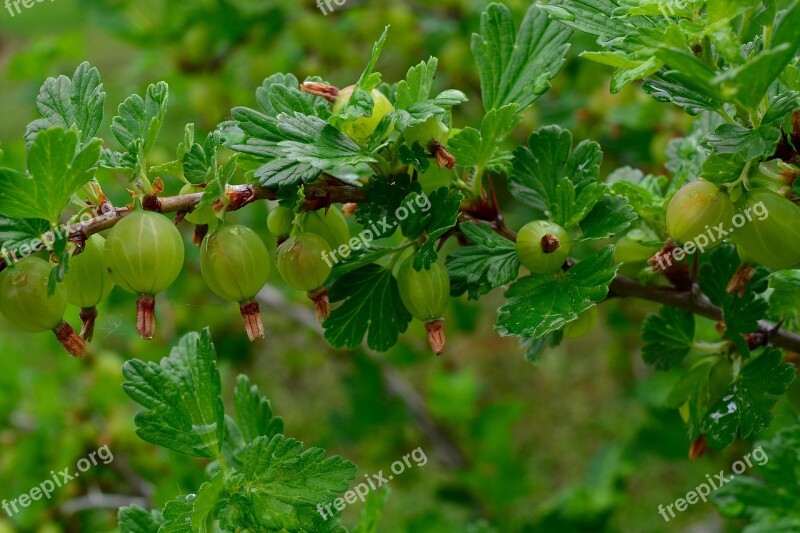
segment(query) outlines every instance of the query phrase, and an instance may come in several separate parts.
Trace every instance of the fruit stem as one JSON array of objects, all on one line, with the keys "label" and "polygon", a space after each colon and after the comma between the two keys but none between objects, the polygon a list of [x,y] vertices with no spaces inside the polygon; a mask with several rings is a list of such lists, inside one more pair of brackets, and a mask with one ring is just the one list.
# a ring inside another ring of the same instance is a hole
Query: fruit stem
[{"label": "fruit stem", "polygon": [[432,349],[437,356],[438,356],[444,353],[446,349],[446,341],[444,329],[444,323],[442,319],[439,319],[430,321],[425,324],[429,342]]},{"label": "fruit stem", "polygon": [[249,339],[251,342],[266,336],[258,302],[251,300],[240,304],[240,310],[245,322],[245,326]]},{"label": "fruit stem", "polygon": [[209,229],[209,225],[196,225],[194,230],[193,243],[197,247],[201,246],[203,240],[208,233]]},{"label": "fruit stem", "polygon": [[137,301],[137,332],[143,339],[150,340],[154,338],[156,330],[155,301],[154,296],[148,295],[141,295]]},{"label": "fruit stem", "polygon": [[314,304],[316,316],[319,322],[322,323],[327,319],[330,314],[330,306],[328,289],[324,287],[315,291],[309,291],[308,296]]},{"label": "fruit stem", "polygon": [[71,356],[82,358],[86,352],[86,345],[84,341],[67,322],[62,321],[53,331],[55,334],[57,339]]},{"label": "fruit stem", "polygon": [[98,314],[95,307],[82,308],[79,315],[83,325],[80,335],[86,342],[92,342],[96,320]]}]

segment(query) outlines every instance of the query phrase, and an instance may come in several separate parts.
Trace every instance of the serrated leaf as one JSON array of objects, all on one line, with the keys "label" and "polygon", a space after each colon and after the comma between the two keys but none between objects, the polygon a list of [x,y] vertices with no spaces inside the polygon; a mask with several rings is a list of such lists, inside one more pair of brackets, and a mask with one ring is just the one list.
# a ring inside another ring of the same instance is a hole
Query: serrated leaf
[{"label": "serrated leaf", "polygon": [[40,219],[16,219],[0,216],[0,258],[6,251],[10,256],[12,251],[19,250],[22,245],[31,246],[31,241],[37,240],[41,240],[43,235],[50,230],[50,225],[47,221]]},{"label": "serrated leaf", "polygon": [[670,102],[685,109],[691,115],[697,115],[703,111],[715,111],[722,108],[722,103],[713,96],[686,87],[676,79],[674,71],[663,71],[647,79],[642,85],[642,89],[649,94],[656,100],[663,103]]},{"label": "serrated leaf", "polygon": [[583,141],[572,150],[572,136],[570,132],[557,126],[546,126],[532,133],[528,141],[528,146],[520,146],[515,149],[513,171],[509,181],[509,189],[516,199],[538,210],[565,228],[569,228],[582,221],[604,195],[604,186],[598,182],[602,153],[598,143]]},{"label": "serrated leaf", "polygon": [[42,86],[37,99],[37,107],[43,118],[36,121],[28,126],[25,136],[27,149],[31,146],[39,132],[55,127],[60,127],[67,130],[74,126],[79,131],[79,146],[85,145],[96,135],[102,123],[104,112],[105,93],[100,78],[99,72],[88,63],[80,64],[71,78],[62,75],[57,78],[48,78]]},{"label": "serrated leaf", "polygon": [[530,106],[550,88],[550,82],[562,69],[569,46],[568,41],[572,31],[562,25],[550,20],[546,13],[533,4],[529,8],[517,32],[510,10],[504,4],[492,3],[481,16],[480,33],[472,36],[472,51],[479,68],[484,106],[487,111],[501,108],[509,104],[517,104],[519,113]]},{"label": "serrated leaf", "polygon": [[556,276],[548,275],[536,275],[523,278],[512,285],[506,294],[506,304],[500,308],[500,314],[496,329],[504,336],[514,335],[522,337],[538,338],[561,328],[607,296],[610,283],[614,279],[619,265],[613,264],[613,246],[610,246],[572,267],[567,272]]},{"label": "serrated leaf", "polygon": [[144,98],[135,94],[129,97],[119,106],[118,113],[112,121],[112,132],[119,143],[129,152],[136,152],[140,143],[145,155],[151,150],[154,145],[164,120],[167,108],[169,90],[165,81],[148,86]]},{"label": "serrated leaf", "polygon": [[244,375],[240,375],[237,379],[234,394],[234,404],[236,411],[236,418],[237,424],[246,443],[252,442],[257,438],[263,436],[271,438],[282,432],[284,427],[282,419],[274,416],[268,399],[260,395],[258,387],[251,384],[250,379]]},{"label": "serrated leaf", "polygon": [[773,348],[765,348],[762,353],[743,366],[737,379],[726,391],[722,399],[712,406],[705,418],[703,428],[707,433],[707,443],[714,449],[722,449],[731,444],[737,436],[746,438],[769,427],[772,421],[772,409],[797,375],[793,365],[783,362],[780,350]]},{"label": "serrated leaf", "polygon": [[800,314],[800,270],[785,270],[772,273],[769,277],[769,288],[774,290],[769,298],[769,308],[773,316],[780,317],[784,317],[792,315]]},{"label": "serrated leaf", "polygon": [[410,176],[406,174],[395,176],[392,182],[384,176],[373,176],[364,186],[363,190],[366,201],[356,212],[356,217],[359,224],[372,232],[375,239],[380,239],[393,235],[397,229],[399,222],[397,215],[398,211],[403,205],[406,198],[413,193],[421,194],[422,190],[419,181],[412,181]]},{"label": "serrated leaf", "polygon": [[448,141],[448,148],[455,157],[459,166],[483,168],[493,172],[502,173],[507,173],[511,166],[512,158],[511,153],[501,147],[505,139],[519,122],[518,106],[514,103],[499,109],[493,109],[486,113],[482,121],[480,131],[469,127],[465,128]]},{"label": "serrated leaf", "polygon": [[218,471],[210,480],[202,484],[195,498],[193,498],[191,516],[191,531],[194,533],[206,533],[216,530],[207,528],[209,516],[214,516],[214,512],[217,505],[225,491],[225,477],[224,472]]},{"label": "serrated leaf", "polygon": [[362,342],[366,334],[369,348],[379,351],[386,351],[396,343],[400,334],[405,332],[412,317],[401,301],[397,282],[392,275],[391,271],[379,265],[370,264],[337,278],[328,290],[331,303],[342,302],[339,306],[333,309],[330,316],[324,323],[326,339],[335,347],[357,348]]},{"label": "serrated leaf", "polygon": [[120,533],[157,533],[164,522],[163,516],[157,511],[148,511],[135,505],[124,507],[119,510],[119,525]]},{"label": "serrated leaf", "polygon": [[377,533],[384,509],[391,492],[388,486],[384,486],[368,495],[357,525],[352,531],[352,533]]},{"label": "serrated leaf", "polygon": [[612,237],[627,229],[633,221],[637,219],[637,215],[624,196],[612,196],[605,193],[580,223],[582,234],[582,240],[602,239]]},{"label": "serrated leaf", "polygon": [[781,131],[775,127],[763,126],[756,128],[747,128],[737,124],[721,124],[714,133],[706,138],[707,144],[716,152],[722,154],[738,154],[746,161],[774,153],[777,144],[781,137]]},{"label": "serrated leaf", "polygon": [[64,130],[60,128],[53,128],[39,133],[28,154],[28,175],[9,169],[0,169],[0,214],[12,218],[37,218],[46,220],[54,224],[58,223],[61,213],[74,193],[87,183],[92,180],[99,160],[102,141],[96,139],[86,144],[82,149],[78,150],[78,130]]},{"label": "serrated leaf", "polygon": [[405,80],[401,80],[397,85],[395,107],[398,109],[407,109],[412,105],[429,99],[432,86],[438,63],[438,58],[432,57],[426,62],[424,61],[416,66],[409,69]]},{"label": "serrated leaf", "polygon": [[668,370],[678,365],[690,351],[693,345],[695,329],[695,320],[693,314],[673,307],[663,306],[658,316],[653,314],[647,316],[644,321],[641,334],[643,342],[642,355],[645,363],[660,370]]},{"label": "serrated leaf", "polygon": [[212,458],[219,458],[224,434],[224,408],[220,397],[221,389],[220,377],[216,367],[216,355],[209,331],[205,329],[201,334],[191,333],[184,336],[168,357],[162,359],[160,364],[133,359],[124,365],[123,372],[126,379],[122,387],[127,395],[146,409],[135,417],[137,433],[143,440],[189,456]]},{"label": "serrated leaf", "polygon": [[344,166],[352,166],[362,163],[376,162],[374,158],[361,152],[361,148],[338,130],[323,120],[316,117],[297,113],[293,115],[280,115],[278,119],[278,128],[284,139],[277,144],[283,151],[282,158],[297,161],[311,166],[322,171],[330,171],[337,170]]},{"label": "serrated leaf", "polygon": [[470,299],[476,299],[493,289],[512,282],[519,274],[520,263],[517,257],[515,243],[497,234],[486,223],[480,222],[476,224],[461,224],[460,229],[470,243],[454,251],[448,255],[446,263],[451,280],[451,294],[456,297],[467,292]]},{"label": "serrated leaf", "polygon": [[193,529],[191,521],[193,509],[193,505],[197,495],[192,494],[190,495],[180,495],[176,498],[166,503],[163,511],[164,523],[159,529],[159,533],[193,533]]}]

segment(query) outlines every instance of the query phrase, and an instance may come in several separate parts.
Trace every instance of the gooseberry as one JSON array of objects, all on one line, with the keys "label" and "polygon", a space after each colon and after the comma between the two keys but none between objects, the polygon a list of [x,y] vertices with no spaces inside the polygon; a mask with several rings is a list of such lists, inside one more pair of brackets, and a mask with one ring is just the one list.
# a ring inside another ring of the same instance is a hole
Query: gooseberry
[{"label": "gooseberry", "polygon": [[598,319],[599,312],[596,305],[595,305],[579,315],[577,319],[567,324],[563,329],[564,338],[573,339],[583,337],[589,333],[594,327]]},{"label": "gooseberry", "polygon": [[248,335],[251,341],[264,337],[264,328],[261,318],[259,304],[254,298],[267,282],[270,270],[268,250],[260,237],[251,229],[241,225],[226,225],[212,232],[204,239],[201,251],[201,271],[204,279],[211,290],[221,298],[239,303],[241,313],[244,318]]},{"label": "gooseberry", "polygon": [[19,261],[12,270],[4,273],[0,279],[0,311],[9,322],[20,330],[35,333],[53,331],[59,341],[70,355],[80,357],[86,352],[86,345],[69,324],[62,319],[67,306],[67,288],[62,284],[57,284],[54,295],[48,296],[49,280],[52,268],[48,262],[36,257],[28,257]]},{"label": "gooseberry", "polygon": [[155,212],[136,210],[118,222],[109,233],[105,245],[106,265],[115,283],[125,290],[140,295],[137,304],[137,330],[144,339],[151,339],[155,336],[156,324],[154,309],[155,303],[155,295],[167,289],[176,280],[182,269],[185,252],[180,232],[168,218]]},{"label": "gooseberry", "polygon": [[568,258],[571,248],[571,241],[569,235],[565,229],[554,223],[542,220],[528,222],[519,232],[516,243],[517,255],[523,266],[533,273],[540,274],[549,274],[558,271]]},{"label": "gooseberry", "polygon": [[[385,116],[394,111],[394,107],[387,97],[377,89],[373,89],[370,93],[374,103],[371,115],[348,121],[343,127],[342,132],[358,144],[363,146],[374,131]],[[339,91],[333,106],[333,113],[337,115],[349,101],[355,89],[355,86],[349,86]]]},{"label": "gooseberry", "polygon": [[277,267],[281,276],[287,284],[296,289],[307,292],[310,298],[314,303],[318,319],[322,322],[326,319],[329,313],[329,306],[328,293],[324,285],[332,270],[332,266],[329,257],[331,249],[327,242],[320,236],[309,233],[300,233],[291,237],[278,247],[276,254]]},{"label": "gooseberry", "polygon": [[[729,225],[735,213],[733,205],[728,195],[722,191],[714,183],[700,179],[685,185],[674,195],[667,208],[666,217],[667,230],[674,241],[680,244],[696,241],[697,237],[708,232],[720,224]],[[721,240],[712,238],[705,248],[708,249],[720,244]]]},{"label": "gooseberry", "polygon": [[401,300],[413,317],[425,322],[430,344],[434,352],[438,355],[444,353],[446,346],[443,324],[443,317],[450,295],[450,280],[446,269],[439,263],[432,264],[430,269],[414,270],[414,256],[410,256],[402,262],[396,274]]},{"label": "gooseberry", "polygon": [[81,335],[87,342],[92,340],[97,315],[96,306],[108,296],[114,287],[114,283],[105,264],[104,252],[105,240],[101,235],[93,235],[85,242],[83,251],[71,259],[70,268],[64,279],[64,284],[67,290],[67,298],[69,303],[81,309],[80,315],[83,325]]},{"label": "gooseberry", "polygon": [[790,268],[800,265],[800,207],[782,196],[768,189],[755,189],[745,196],[737,205],[738,217],[742,217],[743,224],[734,231],[733,239],[745,260],[752,260],[769,268],[777,270]]},{"label": "gooseberry", "polygon": [[301,220],[301,232],[312,233],[320,236],[328,243],[332,250],[336,249],[350,240],[350,231],[346,219],[340,210],[332,205],[326,212],[318,211],[310,211],[305,213]]},{"label": "gooseberry", "polygon": [[267,220],[268,229],[273,236],[282,241],[290,236],[293,226],[293,222],[295,218],[295,213],[290,209],[279,205],[270,211]]},{"label": "gooseberry", "polygon": [[441,145],[446,145],[449,138],[449,128],[437,118],[432,116],[423,122],[409,127],[403,132],[405,142],[410,146],[417,142],[425,151],[430,151],[432,143],[436,142]]}]

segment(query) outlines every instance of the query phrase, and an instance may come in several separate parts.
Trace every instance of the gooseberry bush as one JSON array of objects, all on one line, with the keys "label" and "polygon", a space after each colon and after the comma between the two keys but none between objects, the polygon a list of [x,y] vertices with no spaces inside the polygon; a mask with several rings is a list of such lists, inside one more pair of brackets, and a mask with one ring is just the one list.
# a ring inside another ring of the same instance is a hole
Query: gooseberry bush
[{"label": "gooseberry bush", "polygon": [[[136,329],[145,340],[157,336],[155,298],[185,273],[185,240],[179,228],[192,225],[203,278],[213,294],[239,305],[250,341],[272,336],[261,320],[258,299],[273,266],[288,287],[308,296],[331,346],[387,351],[416,319],[424,324],[433,353],[446,353],[446,307],[451,298],[479,299],[498,289],[505,295],[495,324],[498,335],[518,337],[526,358],[535,363],[547,349],[596,328],[599,307],[610,298],[638,298],[664,305],[641,325],[642,357],[653,369],[683,371],[666,402],[684,418],[690,458],[749,438],[771,426],[773,408],[784,394],[797,398],[796,367],[800,350],[800,151],[800,5],[796,2],[706,0],[675,2],[591,0],[532,6],[518,25],[502,3],[488,6],[472,41],[485,113],[479,124],[461,124],[458,109],[473,96],[456,89],[434,90],[438,59],[431,57],[410,68],[405,78],[390,84],[376,69],[389,32],[381,34],[356,81],[342,90],[319,77],[301,81],[291,74],[272,74],[256,89],[254,104],[231,109],[230,118],[204,137],[189,123],[172,162],[153,164],[152,152],[167,117],[169,87],[162,81],[123,101],[111,122],[112,139],[100,139],[106,101],[98,71],[85,62],[69,77],[48,78],[36,99],[42,117],[27,128],[28,171],[0,168],[0,237],[3,243],[0,310],[20,331],[54,332],[69,353],[81,357],[91,342],[97,306],[116,286],[136,296]],[[161,364],[132,360],[125,365],[125,392],[146,410],[135,418],[140,438],[176,452],[209,460],[207,483],[156,512],[130,506],[120,511],[121,531],[255,530],[264,531],[340,531],[339,518],[324,519],[316,510],[342,494],[355,476],[355,465],[282,436],[282,423],[246,377],[239,378],[234,395],[236,417],[225,415],[210,330],[187,335]],[[557,125],[538,126],[519,147],[509,141],[565,64],[574,31],[596,37],[598,49],[580,55],[613,68],[612,93],[634,82],[656,100],[692,116],[690,131],[669,141],[664,176],[623,167],[601,176],[602,147]],[[800,518],[792,505],[768,505],[740,481],[727,486],[717,501],[725,515],[791,528]],[[272,202],[266,225],[277,244],[274,258],[254,228],[228,222],[228,214],[263,200]],[[515,232],[505,221],[500,198],[525,206],[529,220]],[[114,207],[104,191],[110,176],[125,178],[130,204]],[[375,495],[356,531],[373,531],[383,495]],[[81,336],[62,320],[68,303],[81,309]],[[772,442],[773,447],[797,446],[796,430],[789,428]],[[182,186],[177,197],[162,194],[172,181]]]}]

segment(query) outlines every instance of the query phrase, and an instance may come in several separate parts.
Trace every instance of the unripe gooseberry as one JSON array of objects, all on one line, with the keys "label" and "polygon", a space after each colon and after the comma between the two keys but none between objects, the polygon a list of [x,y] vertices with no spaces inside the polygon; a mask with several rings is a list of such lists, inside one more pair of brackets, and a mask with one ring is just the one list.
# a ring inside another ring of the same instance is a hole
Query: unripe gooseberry
[{"label": "unripe gooseberry", "polygon": [[429,340],[432,348],[437,355],[444,353],[446,346],[443,324],[443,315],[448,303],[450,294],[450,280],[446,269],[439,263],[432,264],[430,269],[415,270],[413,265],[415,256],[411,256],[404,260],[397,271],[397,279],[401,300],[413,317],[425,322]]},{"label": "unripe gooseberry", "polygon": [[645,262],[656,254],[662,248],[658,246],[648,246],[641,243],[648,241],[656,241],[656,237],[650,233],[637,228],[630,231],[615,243],[614,258],[614,262],[631,263]]},{"label": "unripe gooseberry", "polygon": [[745,260],[752,260],[769,268],[777,270],[792,268],[800,264],[800,207],[782,196],[768,189],[755,189],[746,195],[737,205],[738,217],[742,218],[743,224],[734,231],[733,239]]},{"label": "unripe gooseberry", "polygon": [[564,337],[568,339],[574,339],[583,337],[589,333],[594,327],[597,322],[599,313],[596,305],[590,308],[579,315],[577,319],[567,324],[563,330]]},{"label": "unripe gooseberry", "polygon": [[[185,215],[185,219],[189,222],[196,225],[210,225],[216,218],[213,208],[209,205],[199,209],[195,209]],[[180,195],[185,195],[201,193],[205,190],[201,187],[190,184],[184,185],[180,191]]]},{"label": "unripe gooseberry", "polygon": [[163,215],[148,211],[136,210],[118,222],[109,233],[105,246],[106,265],[115,283],[124,289],[140,296],[137,305],[137,330],[144,339],[154,338],[156,326],[154,310],[155,302],[155,295],[167,289],[177,278],[182,270],[185,251],[180,233],[173,223]]},{"label": "unripe gooseberry", "polygon": [[80,357],[85,353],[86,347],[84,342],[67,323],[62,320],[67,306],[67,288],[62,284],[58,284],[53,295],[48,296],[48,285],[52,268],[48,262],[36,257],[27,257],[18,262],[13,269],[4,273],[0,279],[0,311],[11,324],[23,331],[34,333],[53,331],[59,341],[71,355]]},{"label": "unripe gooseberry", "polygon": [[314,303],[318,318],[321,322],[325,320],[329,313],[328,293],[324,285],[332,270],[332,265],[330,259],[331,249],[327,242],[320,236],[309,233],[300,233],[291,237],[278,247],[276,254],[276,260],[278,271],[286,283],[295,289],[307,292],[310,298]]},{"label": "unripe gooseberry", "polygon": [[328,243],[332,250],[336,249],[350,240],[350,231],[346,219],[340,210],[332,205],[326,212],[322,211],[310,211],[305,213],[301,220],[301,232],[312,233],[320,236]]},{"label": "unripe gooseberry", "polygon": [[542,220],[530,222],[523,227],[518,234],[516,243],[517,255],[523,266],[533,273],[540,274],[550,274],[559,270],[567,259],[571,250],[571,241],[569,235],[565,229],[554,223]]},{"label": "unripe gooseberry", "polygon": [[92,340],[97,315],[96,306],[108,297],[114,286],[114,283],[106,265],[104,256],[105,240],[101,235],[93,235],[85,242],[83,251],[71,259],[70,268],[64,279],[64,284],[67,290],[68,303],[81,308],[80,316],[83,324],[81,335],[87,342]]},{"label": "unripe gooseberry", "polygon": [[280,240],[284,240],[290,236],[293,226],[293,222],[295,218],[295,213],[290,209],[279,205],[269,212],[267,220],[268,229],[273,236]]},{"label": "unripe gooseberry", "polygon": [[[684,185],[674,196],[667,207],[666,218],[667,229],[671,238],[679,244],[695,241],[697,237],[722,223],[728,226],[735,213],[733,205],[728,195],[722,191],[714,183],[700,179]],[[720,244],[721,240],[713,240],[704,248],[708,249]]]},{"label": "unripe gooseberry", "polygon": [[239,303],[241,312],[244,318],[248,335],[251,341],[264,337],[264,329],[260,313],[259,305],[254,298],[267,282],[270,270],[269,256],[266,246],[258,235],[251,229],[241,225],[226,225],[206,235],[201,250],[201,271],[204,279],[211,290],[221,298]]},{"label": "unripe gooseberry", "polygon": [[[368,117],[361,117],[348,122],[342,127],[342,132],[358,144],[363,146],[385,116],[394,111],[394,107],[387,97],[377,89],[373,89],[370,93],[374,103],[371,115]],[[355,89],[355,86],[349,86],[339,91],[333,106],[333,113],[338,114],[349,101]]]},{"label": "unripe gooseberry", "polygon": [[432,116],[422,123],[407,127],[403,134],[406,144],[411,146],[416,142],[426,151],[430,150],[431,145],[434,141],[441,145],[445,145],[449,139],[449,128],[437,118]]}]

